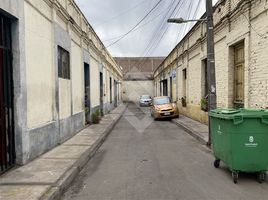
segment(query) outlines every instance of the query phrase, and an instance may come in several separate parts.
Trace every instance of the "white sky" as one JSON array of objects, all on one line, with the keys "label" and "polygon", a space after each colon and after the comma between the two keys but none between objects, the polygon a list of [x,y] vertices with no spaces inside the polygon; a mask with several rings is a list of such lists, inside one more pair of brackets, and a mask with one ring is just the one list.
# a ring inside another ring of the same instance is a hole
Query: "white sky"
[{"label": "white sky", "polygon": [[[173,13],[172,17],[195,18],[193,17],[199,18],[205,11],[205,0],[201,0],[200,4],[198,4],[198,0],[163,0],[159,5],[140,26],[137,30],[131,33],[116,44],[108,48],[108,49],[113,56],[166,56],[174,48],[177,43],[187,32],[194,23],[182,24],[171,24],[165,23],[168,17],[167,13],[170,9],[169,15],[171,14],[177,3],[179,3],[178,9]],[[122,35],[126,33],[138,23],[145,15],[159,0],[75,0],[78,5],[106,47],[117,39],[109,40]],[[214,0],[215,3],[218,0]]]}]

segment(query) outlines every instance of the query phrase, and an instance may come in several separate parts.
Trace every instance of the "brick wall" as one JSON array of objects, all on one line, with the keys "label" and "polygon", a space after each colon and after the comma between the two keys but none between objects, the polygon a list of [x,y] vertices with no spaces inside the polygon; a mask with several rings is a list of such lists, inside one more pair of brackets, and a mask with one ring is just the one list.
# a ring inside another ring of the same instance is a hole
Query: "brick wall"
[{"label": "brick wall", "polygon": [[[215,35],[215,63],[216,71],[217,101],[218,107],[233,107],[234,95],[234,46],[239,43],[244,43],[245,64],[244,73],[244,90],[245,98],[244,102],[246,108],[268,108],[268,58],[267,54],[268,50],[268,23],[267,19],[268,9],[268,2],[265,0],[222,0],[216,5],[214,13]],[[172,63],[176,62],[177,72],[177,100],[182,113],[205,123],[207,122],[207,114],[200,110],[200,102],[203,94],[202,87],[204,76],[202,72],[202,62],[206,57],[206,30],[204,22],[201,22],[196,24],[180,43],[175,47],[169,55],[154,72],[155,82],[161,81],[161,74],[168,72],[170,69],[175,67]],[[182,71],[185,67],[187,71],[186,91],[187,107],[183,108],[180,103],[183,96],[183,78]],[[178,55],[174,59],[174,52]]]}]

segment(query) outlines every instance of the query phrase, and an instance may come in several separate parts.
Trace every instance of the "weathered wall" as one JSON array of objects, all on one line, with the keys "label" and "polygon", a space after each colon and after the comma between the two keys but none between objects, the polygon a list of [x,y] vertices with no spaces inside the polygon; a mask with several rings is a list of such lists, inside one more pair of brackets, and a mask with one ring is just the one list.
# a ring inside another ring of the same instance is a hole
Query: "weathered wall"
[{"label": "weathered wall", "polygon": [[12,20],[12,42],[13,64],[13,72],[14,94],[14,119],[15,143],[16,159],[17,163],[23,163],[23,155],[27,154],[29,143],[28,145],[27,122],[27,106],[26,102],[27,98],[26,81],[25,48],[25,40],[24,17],[24,2],[20,0],[2,0],[0,6],[0,7]]},{"label": "weathered wall", "polygon": [[[268,60],[264,53],[268,51],[267,40],[268,27],[266,18],[268,1],[261,1],[221,0],[216,6],[214,14],[215,34],[215,59],[216,73],[217,103],[218,107],[228,107],[230,108],[234,106],[234,56],[233,52],[234,46],[239,43],[244,43],[245,66],[244,71],[244,106],[247,108],[268,108],[268,97],[267,93],[268,83]],[[179,44],[172,51],[161,65],[157,69],[154,75],[157,86],[156,93],[160,90],[159,82],[168,77],[170,69],[176,66],[177,70],[177,96],[178,104],[182,113],[194,119],[207,123],[207,113],[201,110],[201,100],[204,96],[204,74],[202,70],[203,65],[203,61],[206,57],[206,28],[204,23],[197,23]],[[187,107],[182,107],[181,99],[184,95],[183,90],[183,69],[187,69],[186,94]]]},{"label": "weathered wall", "polygon": [[55,97],[53,93],[55,80],[54,66],[53,63],[52,29],[52,25],[51,21],[43,16],[36,10],[25,1],[25,46],[26,66],[27,88],[27,119],[28,128],[32,128],[37,127],[49,122],[53,120],[53,105]]},{"label": "weathered wall", "polygon": [[138,102],[141,95],[147,94],[153,97],[154,95],[154,82],[150,80],[146,81],[123,81],[122,86],[123,96],[122,94],[123,101],[127,101]]},{"label": "weathered wall", "polygon": [[[92,99],[92,103],[91,107],[98,107],[100,103],[99,84],[99,72],[107,70],[112,78],[118,81],[122,80],[122,72],[109,53],[103,47],[102,43],[73,0],[6,0],[1,0],[0,7],[12,20],[13,61],[14,73],[14,105],[15,123],[16,163],[23,164],[54,147],[72,136],[84,127],[85,121],[84,104],[85,100],[84,93],[84,61],[90,65],[90,99]],[[64,79],[58,77],[58,46],[60,46],[70,53],[70,67],[71,75],[70,80]],[[107,106],[107,110],[113,107]],[[107,104],[107,99],[103,101]]]},{"label": "weathered wall", "polygon": [[75,114],[83,111],[84,107],[83,102],[84,104],[84,71],[83,67],[82,50],[80,46],[75,42],[72,41],[71,46],[71,68],[72,90],[72,109],[73,109],[72,113]]},{"label": "weathered wall", "polygon": [[94,95],[91,96],[91,103],[93,108],[100,105],[100,78],[99,63],[93,58],[91,58],[90,68],[90,72],[91,76],[90,75],[91,83],[91,90]]}]

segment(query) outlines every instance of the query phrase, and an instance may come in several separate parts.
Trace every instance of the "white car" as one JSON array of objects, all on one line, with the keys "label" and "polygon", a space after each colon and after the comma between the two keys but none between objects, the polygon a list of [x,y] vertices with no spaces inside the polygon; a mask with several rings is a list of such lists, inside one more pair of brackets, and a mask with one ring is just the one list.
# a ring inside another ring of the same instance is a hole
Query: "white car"
[{"label": "white car", "polygon": [[142,106],[150,106],[152,103],[152,99],[150,95],[142,95],[141,97],[140,95],[139,105]]}]

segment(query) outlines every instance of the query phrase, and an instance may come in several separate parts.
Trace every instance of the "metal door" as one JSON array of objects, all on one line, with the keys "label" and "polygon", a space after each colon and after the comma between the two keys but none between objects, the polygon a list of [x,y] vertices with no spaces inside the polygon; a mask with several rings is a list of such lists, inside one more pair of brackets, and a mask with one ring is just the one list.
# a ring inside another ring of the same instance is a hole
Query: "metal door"
[{"label": "metal door", "polygon": [[13,107],[13,88],[12,71],[12,67],[11,62],[12,64],[11,43],[11,20],[5,17],[0,14],[0,173],[2,173],[14,165],[15,161],[14,133],[14,123],[13,118],[14,120]]}]

